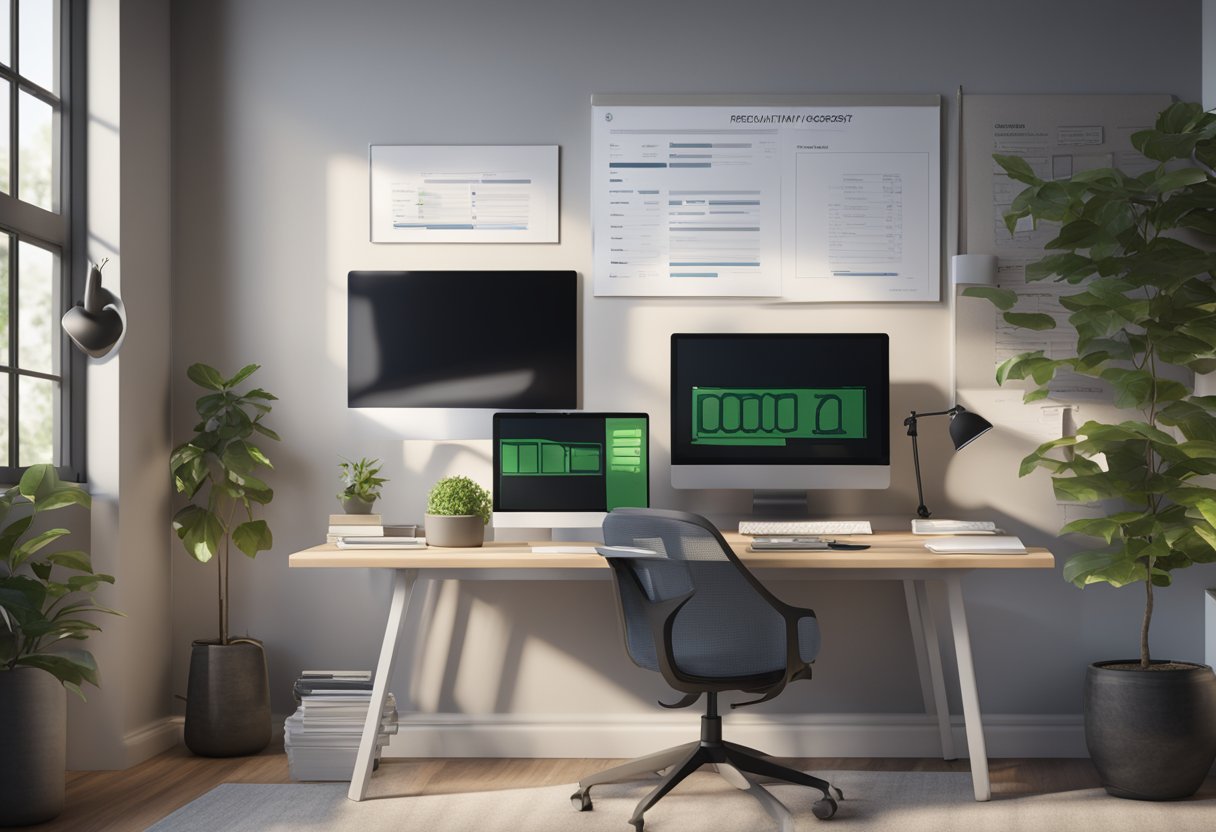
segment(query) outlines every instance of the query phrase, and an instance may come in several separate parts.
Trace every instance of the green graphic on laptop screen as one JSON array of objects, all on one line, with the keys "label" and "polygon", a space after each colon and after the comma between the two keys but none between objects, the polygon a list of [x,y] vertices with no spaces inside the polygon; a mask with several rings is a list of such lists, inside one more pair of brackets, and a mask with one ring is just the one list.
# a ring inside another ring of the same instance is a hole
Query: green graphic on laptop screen
[{"label": "green graphic on laptop screen", "polygon": [[496,510],[592,510],[607,511],[621,507],[647,507],[649,491],[647,418],[630,414],[502,414],[496,417]]}]

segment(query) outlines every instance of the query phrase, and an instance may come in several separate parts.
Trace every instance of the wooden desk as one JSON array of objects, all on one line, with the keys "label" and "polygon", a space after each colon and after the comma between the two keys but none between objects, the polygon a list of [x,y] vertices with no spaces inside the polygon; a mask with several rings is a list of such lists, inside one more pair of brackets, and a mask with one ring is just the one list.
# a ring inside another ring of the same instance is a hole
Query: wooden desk
[{"label": "wooden desk", "polygon": [[[926,582],[937,581],[944,583],[957,662],[967,741],[976,801],[990,799],[989,772],[962,587],[962,576],[975,569],[1046,569],[1054,567],[1054,557],[1047,549],[1036,548],[1023,555],[941,555],[928,552],[923,546],[928,537],[902,533],[883,533],[838,539],[871,544],[868,550],[785,551],[747,552],[748,538],[728,532],[725,538],[747,566],[765,580],[901,580],[903,584],[927,713],[936,713],[944,758],[955,759],[938,634]],[[383,568],[395,570],[394,587],[373,687],[372,699],[348,793],[349,800],[363,800],[374,763],[374,744],[406,612],[424,596],[427,580],[609,580],[611,570],[598,554],[530,551],[533,545],[552,547],[562,543],[543,540],[535,544],[524,542],[487,542],[483,547],[468,549],[341,550],[329,543],[290,555],[291,568]],[[595,544],[570,542],[569,546],[590,546]]]}]

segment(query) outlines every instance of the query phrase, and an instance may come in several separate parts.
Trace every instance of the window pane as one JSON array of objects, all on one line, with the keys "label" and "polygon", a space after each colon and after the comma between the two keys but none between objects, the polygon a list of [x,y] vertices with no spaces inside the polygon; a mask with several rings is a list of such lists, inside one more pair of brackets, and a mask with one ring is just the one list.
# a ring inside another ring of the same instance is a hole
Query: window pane
[{"label": "window pane", "polygon": [[12,194],[10,178],[11,165],[10,130],[10,104],[11,86],[8,80],[0,78],[0,192],[7,194]]},{"label": "window pane", "polygon": [[54,186],[56,161],[55,156],[54,114],[52,106],[22,91],[18,91],[18,186],[17,195],[21,200],[51,211],[58,211],[56,190]]},{"label": "window pane", "polygon": [[57,77],[57,38],[56,0],[20,0],[18,10],[19,19],[18,38],[18,71],[20,75],[49,90],[58,92]]},{"label": "window pane", "polygon": [[[10,362],[9,351],[9,309],[10,239],[10,235],[0,235],[0,365],[8,366]],[[0,383],[8,383],[0,377]]]},{"label": "window pane", "polygon": [[24,369],[47,373],[58,373],[58,322],[55,313],[59,306],[56,302],[57,271],[55,254],[21,240],[18,244],[18,366]]},{"label": "window pane", "polygon": [[18,400],[19,463],[21,467],[42,463],[58,464],[54,447],[55,425],[55,414],[58,383],[44,379],[23,376],[19,378]]},{"label": "window pane", "polygon": [[9,458],[9,374],[0,372],[0,465],[7,466],[12,464]]},{"label": "window pane", "polygon": [[11,0],[0,0],[0,63],[11,67],[12,63],[11,56]]}]

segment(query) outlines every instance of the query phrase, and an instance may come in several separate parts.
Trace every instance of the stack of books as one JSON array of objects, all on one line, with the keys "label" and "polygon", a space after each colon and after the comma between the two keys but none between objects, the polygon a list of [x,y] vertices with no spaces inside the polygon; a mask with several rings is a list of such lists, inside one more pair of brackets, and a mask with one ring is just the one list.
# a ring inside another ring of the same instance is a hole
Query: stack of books
[{"label": "stack of books", "polygon": [[[368,671],[304,671],[293,687],[300,707],[285,722],[285,744],[291,778],[302,781],[329,780],[349,781],[353,774],[356,756],[372,695],[372,674]],[[375,748],[376,761],[392,734],[397,733],[397,713],[394,696],[390,693],[386,698]]]},{"label": "stack of books", "polygon": [[329,524],[326,543],[336,543],[340,538],[357,537],[381,537],[386,535],[381,514],[330,514],[329,519]]}]

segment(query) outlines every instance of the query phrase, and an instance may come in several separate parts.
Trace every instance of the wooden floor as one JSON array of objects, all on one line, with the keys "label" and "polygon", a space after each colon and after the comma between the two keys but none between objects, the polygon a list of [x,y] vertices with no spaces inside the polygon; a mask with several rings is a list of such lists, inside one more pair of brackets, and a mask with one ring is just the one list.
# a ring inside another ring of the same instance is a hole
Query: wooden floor
[{"label": "wooden floor", "polygon": [[[56,820],[37,826],[20,828],[45,832],[138,832],[221,783],[289,783],[287,760],[280,747],[252,757],[225,759],[200,758],[179,747],[125,771],[99,772],[72,772],[68,773],[66,809]],[[543,786],[576,782],[582,775],[605,767],[617,761],[597,759],[434,759],[384,761],[372,781],[372,795],[434,794]],[[990,762],[994,798],[1064,791],[1098,786],[1096,775],[1088,759],[997,759]],[[792,761],[803,770],[970,771],[966,760],[947,762],[939,759],[817,758]]]}]

